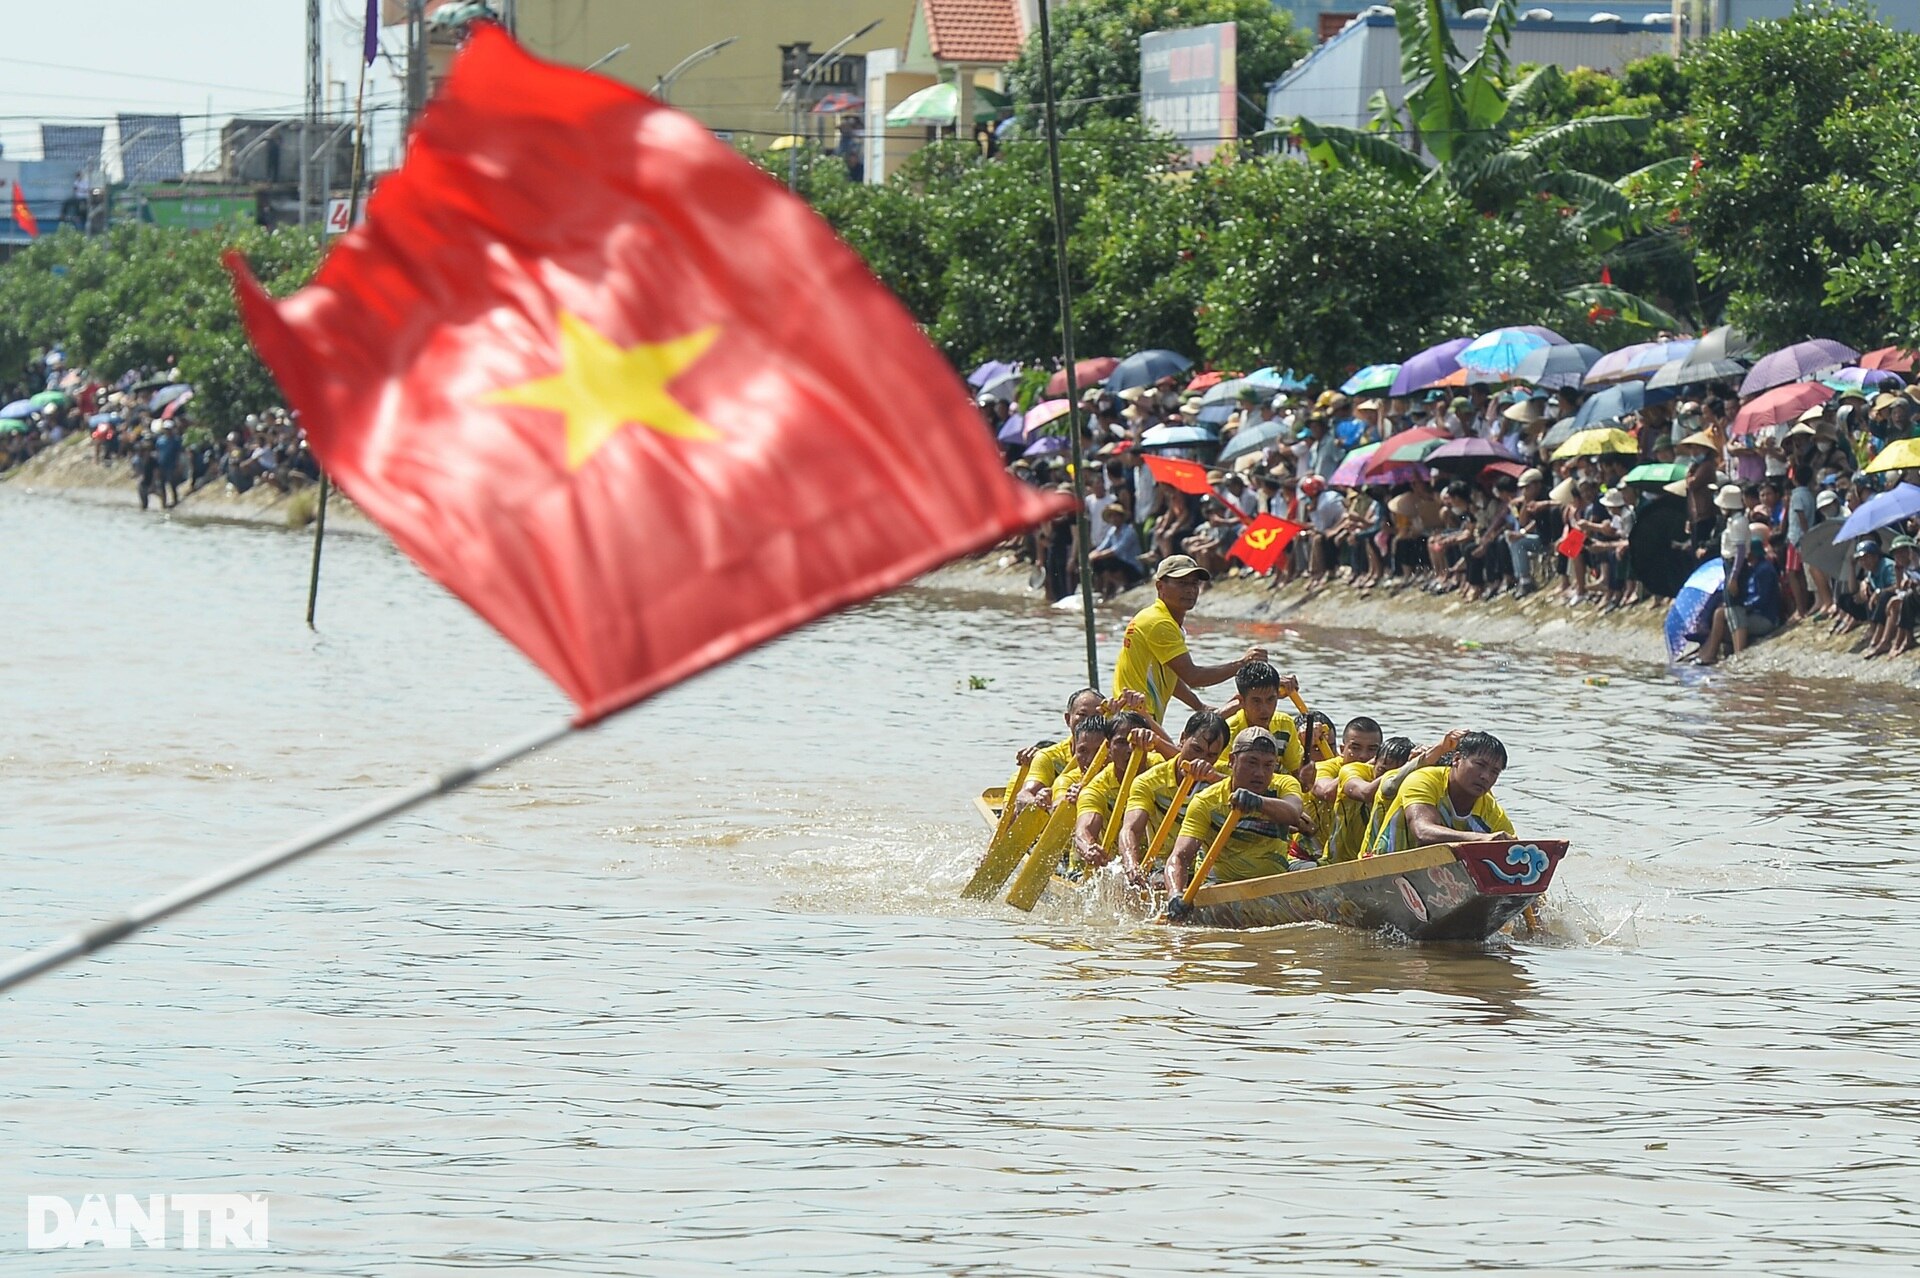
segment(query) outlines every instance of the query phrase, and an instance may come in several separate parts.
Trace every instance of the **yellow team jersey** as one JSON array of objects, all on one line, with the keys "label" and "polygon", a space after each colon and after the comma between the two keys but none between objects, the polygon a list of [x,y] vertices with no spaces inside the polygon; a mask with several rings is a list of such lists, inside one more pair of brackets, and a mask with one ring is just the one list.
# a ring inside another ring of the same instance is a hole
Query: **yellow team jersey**
[{"label": "yellow team jersey", "polygon": [[1127,804],[1127,812],[1142,811],[1148,813],[1150,820],[1150,829],[1156,829],[1164,817],[1182,780],[1178,770],[1179,758],[1162,759],[1153,766],[1142,771],[1136,779]]},{"label": "yellow team jersey", "polygon": [[1367,832],[1371,814],[1370,802],[1346,798],[1344,789],[1349,781],[1370,782],[1374,777],[1375,765],[1370,762],[1352,762],[1340,766],[1335,783],[1336,787],[1327,860],[1334,862],[1349,861],[1359,858],[1365,849]]},{"label": "yellow team jersey", "polygon": [[1050,787],[1055,779],[1072,763],[1071,737],[1044,748],[1036,754],[1029,767],[1027,783]]},{"label": "yellow team jersey", "polygon": [[1408,829],[1407,809],[1414,804],[1428,804],[1436,807],[1443,822],[1454,830],[1479,830],[1490,833],[1513,834],[1514,826],[1492,793],[1481,796],[1468,814],[1455,813],[1448,796],[1448,782],[1451,769],[1445,766],[1417,769],[1403,783],[1381,822],[1371,853],[1380,854],[1403,850],[1416,846]]},{"label": "yellow team jersey", "polygon": [[1128,623],[1114,673],[1111,693],[1116,696],[1129,689],[1141,692],[1147,698],[1149,714],[1157,721],[1164,721],[1166,708],[1180,682],[1170,663],[1188,652],[1185,634],[1162,600],[1157,600],[1139,613]]},{"label": "yellow team jersey", "polygon": [[[1281,755],[1278,771],[1290,775],[1297,774],[1305,759],[1305,748],[1296,723],[1291,714],[1276,710],[1267,729],[1281,742]],[[1236,710],[1228,720],[1228,736],[1229,748],[1220,755],[1216,763],[1217,769],[1224,773],[1230,766],[1231,744],[1237,734],[1248,726],[1244,710]]]},{"label": "yellow team jersey", "polygon": [[[1215,863],[1209,881],[1222,883],[1286,872],[1288,868],[1288,848],[1293,832],[1291,828],[1252,815],[1243,817]],[[1195,870],[1231,810],[1232,781],[1229,777],[1197,793],[1190,801],[1178,835],[1198,839],[1200,846],[1189,872]],[[1304,797],[1297,779],[1277,772],[1266,793],[1271,797]]]},{"label": "yellow team jersey", "polygon": [[[1301,835],[1302,845],[1310,845],[1320,859],[1325,859],[1333,823],[1335,805],[1332,799],[1322,800],[1310,791],[1304,793],[1304,807],[1314,826],[1314,832],[1312,836]],[[1336,778],[1343,761],[1337,756],[1330,759],[1318,761],[1313,765],[1315,782]]]},{"label": "yellow team jersey", "polygon": [[1119,789],[1123,776],[1109,763],[1090,780],[1083,785],[1077,803],[1076,821],[1090,812],[1098,813],[1103,820],[1110,814],[1118,797]]}]

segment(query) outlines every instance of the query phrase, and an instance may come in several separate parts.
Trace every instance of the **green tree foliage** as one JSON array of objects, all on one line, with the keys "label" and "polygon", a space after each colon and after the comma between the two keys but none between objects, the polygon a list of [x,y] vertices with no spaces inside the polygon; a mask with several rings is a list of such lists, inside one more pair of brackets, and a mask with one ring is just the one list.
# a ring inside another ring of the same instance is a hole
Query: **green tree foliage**
[{"label": "green tree foliage", "polygon": [[1901,34],[1855,5],[1802,5],[1783,21],[1757,22],[1707,41],[1692,61],[1692,140],[1699,162],[1680,206],[1693,231],[1704,272],[1728,290],[1727,318],[1773,346],[1819,335],[1872,347],[1896,333],[1913,336],[1920,314],[1912,282],[1916,188],[1920,181],[1920,37]]},{"label": "green tree foliage", "polygon": [[[1250,137],[1263,127],[1264,88],[1305,55],[1310,45],[1306,34],[1295,27],[1288,12],[1267,0],[1077,0],[1052,11],[1054,81],[1062,129],[1076,128],[1099,119],[1138,119],[1140,79],[1139,39],[1143,34],[1229,21],[1236,22],[1237,80],[1245,99],[1240,106],[1241,136]],[[1041,99],[1039,35],[1034,34],[1009,70],[1008,81],[1014,101],[1022,105],[1022,120],[1031,127],[1037,122]]]},{"label": "green tree foliage", "polygon": [[229,422],[281,397],[245,337],[220,255],[230,246],[245,253],[263,284],[278,296],[292,291],[309,279],[320,257],[317,234],[292,228],[199,232],[124,225],[101,237],[88,237],[67,229],[47,235],[0,267],[0,362],[16,368],[35,352],[61,346],[73,362],[109,375],[140,365],[164,367],[171,358],[196,388],[196,411],[216,422]]}]

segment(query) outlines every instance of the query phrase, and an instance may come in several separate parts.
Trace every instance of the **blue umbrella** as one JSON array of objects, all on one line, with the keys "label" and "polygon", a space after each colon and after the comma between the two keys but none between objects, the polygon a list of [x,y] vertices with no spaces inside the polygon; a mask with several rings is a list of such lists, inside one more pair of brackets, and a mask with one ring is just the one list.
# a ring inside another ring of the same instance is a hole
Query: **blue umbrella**
[{"label": "blue umbrella", "polygon": [[1719,558],[1710,558],[1693,571],[1675,597],[1664,622],[1664,631],[1670,659],[1677,659],[1690,643],[1703,640],[1712,608],[1721,598],[1724,581],[1724,564]]},{"label": "blue umbrella", "polygon": [[31,401],[23,399],[14,401],[0,409],[0,420],[24,419],[34,414],[37,410]]},{"label": "blue umbrella", "polygon": [[968,384],[979,389],[1017,373],[1017,367],[1013,364],[997,361],[987,361],[974,370],[967,378]]},{"label": "blue umbrella", "polygon": [[1387,390],[1392,384],[1400,371],[1399,363],[1386,364],[1372,364],[1360,369],[1340,387],[1341,392],[1351,396],[1362,392]]},{"label": "blue umbrella", "polygon": [[1659,404],[1677,396],[1676,388],[1649,391],[1643,382],[1629,381],[1610,387],[1593,395],[1582,404],[1575,418],[1575,431],[1589,429],[1638,411],[1648,404]]},{"label": "blue umbrella", "polygon": [[1236,433],[1216,459],[1223,464],[1228,463],[1241,456],[1263,449],[1283,434],[1285,427],[1278,419],[1245,427]]},{"label": "blue umbrella", "polygon": [[154,393],[149,404],[150,410],[157,411],[184,395],[190,393],[192,388],[188,384],[176,383],[163,387]]},{"label": "blue umbrella", "polygon": [[1217,442],[1217,435],[1206,427],[1168,424],[1154,427],[1143,434],[1139,446],[1142,450],[1210,445]]},{"label": "blue umbrella", "polygon": [[1175,377],[1194,366],[1191,359],[1170,350],[1154,349],[1135,353],[1122,360],[1109,376],[1105,384],[1107,389],[1117,392],[1137,387],[1150,386],[1164,377]]},{"label": "blue umbrella", "polygon": [[1596,348],[1583,342],[1543,347],[1534,351],[1520,361],[1514,371],[1515,379],[1545,390],[1578,387],[1585,381],[1586,372],[1602,355]]},{"label": "blue umbrella", "polygon": [[1898,374],[1885,370],[1876,370],[1851,366],[1841,368],[1836,372],[1818,379],[1824,384],[1836,390],[1865,389],[1875,387],[1890,389],[1902,386],[1904,381]]},{"label": "blue umbrella", "polygon": [[118,424],[123,420],[120,414],[108,412],[95,414],[87,418],[88,425],[95,426],[106,424]]},{"label": "blue umbrella", "polygon": [[1021,455],[1025,458],[1034,458],[1064,454],[1069,451],[1069,441],[1063,436],[1045,436],[1035,442]]},{"label": "blue umbrella", "polygon": [[1224,424],[1237,410],[1236,405],[1229,403],[1217,403],[1202,406],[1195,415],[1196,419],[1200,424],[1218,427]]},{"label": "blue umbrella", "polygon": [[1459,365],[1485,373],[1512,373],[1527,355],[1545,346],[1567,344],[1559,334],[1540,326],[1528,325],[1495,329],[1477,336],[1458,353],[1457,358]]},{"label": "blue umbrella", "polygon": [[1249,374],[1245,380],[1254,386],[1257,390],[1296,393],[1309,390],[1315,379],[1312,375],[1301,376],[1289,368],[1283,372],[1271,365]]},{"label": "blue umbrella", "polygon": [[1012,414],[1002,426],[997,435],[997,441],[1003,445],[1024,442],[1025,438],[1024,418],[1023,414]]},{"label": "blue umbrella", "polygon": [[1201,399],[1201,405],[1208,406],[1219,404],[1234,404],[1242,390],[1252,388],[1247,378],[1234,378],[1221,381],[1204,393]]},{"label": "blue umbrella", "polygon": [[1836,535],[1835,541],[1852,539],[1920,513],[1920,486],[1903,482],[1891,490],[1874,497],[1865,502],[1849,516]]},{"label": "blue umbrella", "polygon": [[1690,339],[1656,341],[1629,345],[1605,354],[1593,362],[1586,375],[1586,384],[1597,385],[1637,379],[1644,381],[1666,364],[1685,359],[1695,350],[1696,342]]}]

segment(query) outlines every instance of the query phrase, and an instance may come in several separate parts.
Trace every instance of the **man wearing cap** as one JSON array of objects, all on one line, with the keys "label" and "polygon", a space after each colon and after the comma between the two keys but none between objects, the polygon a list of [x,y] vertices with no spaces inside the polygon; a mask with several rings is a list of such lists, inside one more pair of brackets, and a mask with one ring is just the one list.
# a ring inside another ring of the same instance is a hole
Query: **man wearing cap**
[{"label": "man wearing cap", "polygon": [[1522,598],[1539,588],[1533,576],[1533,558],[1558,542],[1560,517],[1558,504],[1549,499],[1545,473],[1537,468],[1530,468],[1519,477],[1520,496],[1512,507],[1514,527],[1505,533],[1515,578],[1514,598]]},{"label": "man wearing cap", "polygon": [[1253,647],[1235,661],[1207,666],[1198,665],[1189,653],[1182,622],[1197,602],[1201,588],[1212,576],[1188,555],[1171,555],[1161,561],[1154,572],[1157,600],[1136,614],[1127,626],[1115,668],[1112,690],[1115,697],[1130,689],[1145,695],[1152,719],[1164,722],[1167,705],[1175,697],[1196,709],[1207,709],[1194,689],[1216,685],[1233,677],[1243,662],[1266,659],[1265,650]]},{"label": "man wearing cap", "polygon": [[1875,604],[1884,593],[1892,590],[1896,580],[1894,566],[1887,558],[1877,537],[1869,535],[1860,540],[1854,549],[1853,562],[1854,582],[1850,590],[1835,592],[1835,605],[1839,613],[1830,631],[1833,635],[1850,633],[1872,617]]},{"label": "man wearing cap", "polygon": [[[1294,831],[1312,834],[1312,821],[1306,816],[1303,791],[1297,779],[1278,770],[1280,747],[1272,733],[1252,726],[1234,736],[1227,778],[1197,793],[1188,805],[1166,868],[1170,896],[1188,906],[1189,880],[1233,809],[1242,815],[1211,871],[1210,881],[1224,883],[1282,873],[1289,869],[1288,848]],[[1178,917],[1184,910],[1170,902],[1169,917]]]}]

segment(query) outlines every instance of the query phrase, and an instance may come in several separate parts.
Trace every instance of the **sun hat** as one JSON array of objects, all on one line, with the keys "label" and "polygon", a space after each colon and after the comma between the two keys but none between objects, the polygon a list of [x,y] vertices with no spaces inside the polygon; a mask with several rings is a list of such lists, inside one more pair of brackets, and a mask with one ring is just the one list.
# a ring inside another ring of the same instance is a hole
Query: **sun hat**
[{"label": "sun hat", "polygon": [[1518,422],[1540,422],[1546,419],[1545,411],[1540,401],[1529,398],[1514,404],[1503,410],[1502,415],[1506,419]]},{"label": "sun hat", "polygon": [[1681,479],[1662,485],[1662,490],[1675,496],[1684,497],[1688,496],[1687,480]]},{"label": "sun hat", "polygon": [[1901,395],[1893,392],[1882,392],[1873,397],[1870,406],[1872,410],[1879,410],[1889,408],[1900,402]]},{"label": "sun hat", "polygon": [[1720,489],[1715,498],[1715,505],[1722,510],[1736,511],[1745,509],[1746,503],[1743,491],[1738,484],[1727,484]]},{"label": "sun hat", "polygon": [[1256,750],[1278,754],[1280,749],[1278,741],[1270,731],[1256,726],[1244,728],[1233,738],[1230,753],[1235,754],[1248,750]]},{"label": "sun hat", "polygon": [[1915,539],[1905,534],[1894,537],[1890,545],[1890,549],[1895,552],[1903,549],[1912,550],[1917,549]]},{"label": "sun hat", "polygon": [[1610,490],[1601,497],[1602,504],[1616,509],[1624,507],[1629,504],[1626,495],[1618,488]]},{"label": "sun hat", "polygon": [[1842,502],[1838,494],[1830,489],[1820,493],[1816,499],[1816,508],[1824,508],[1838,506]]},{"label": "sun hat", "polygon": [[1368,398],[1360,401],[1352,407],[1357,412],[1370,411],[1379,411],[1382,407],[1382,402],[1377,398]]},{"label": "sun hat", "polygon": [[1192,557],[1185,555],[1174,555],[1161,560],[1154,572],[1153,580],[1182,579],[1197,575],[1204,581],[1211,581],[1211,574],[1197,563]]},{"label": "sun hat", "polygon": [[1525,470],[1519,477],[1519,483],[1523,486],[1534,483],[1544,483],[1547,475],[1538,467]]},{"label": "sun hat", "polygon": [[1553,487],[1549,494],[1549,499],[1557,503],[1565,503],[1570,501],[1575,497],[1576,483],[1575,478],[1570,475]]}]

